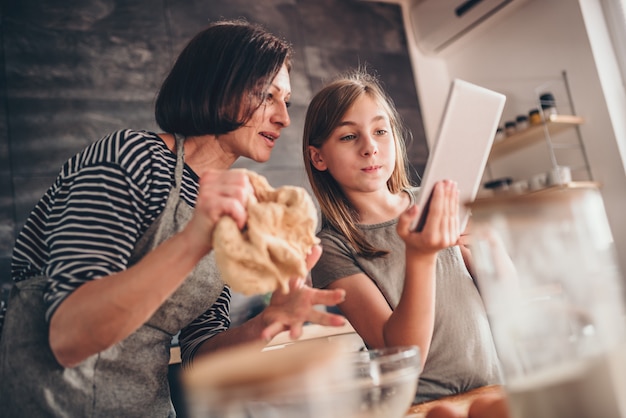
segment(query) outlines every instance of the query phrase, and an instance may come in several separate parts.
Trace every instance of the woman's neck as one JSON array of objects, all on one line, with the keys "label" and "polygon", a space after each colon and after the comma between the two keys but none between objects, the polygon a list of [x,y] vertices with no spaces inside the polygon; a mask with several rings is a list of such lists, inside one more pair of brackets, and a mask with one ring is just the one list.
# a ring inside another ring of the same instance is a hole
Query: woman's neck
[{"label": "woman's neck", "polygon": [[[229,169],[236,160],[234,156],[225,154],[223,150],[218,144],[214,136],[209,135],[198,137],[187,137],[184,144],[185,158],[185,163],[195,172],[199,174],[208,169]],[[162,133],[159,136],[173,153],[176,154],[176,147],[174,134]]]}]

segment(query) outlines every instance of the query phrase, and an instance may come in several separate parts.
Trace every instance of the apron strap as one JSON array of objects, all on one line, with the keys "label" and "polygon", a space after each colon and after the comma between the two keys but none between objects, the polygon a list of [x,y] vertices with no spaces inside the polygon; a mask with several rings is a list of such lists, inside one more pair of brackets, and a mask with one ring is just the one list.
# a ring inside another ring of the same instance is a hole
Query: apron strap
[{"label": "apron strap", "polygon": [[184,143],[185,137],[175,132],[174,137],[175,135],[176,150],[177,160],[175,170],[175,189],[180,191],[183,176],[184,162]]}]

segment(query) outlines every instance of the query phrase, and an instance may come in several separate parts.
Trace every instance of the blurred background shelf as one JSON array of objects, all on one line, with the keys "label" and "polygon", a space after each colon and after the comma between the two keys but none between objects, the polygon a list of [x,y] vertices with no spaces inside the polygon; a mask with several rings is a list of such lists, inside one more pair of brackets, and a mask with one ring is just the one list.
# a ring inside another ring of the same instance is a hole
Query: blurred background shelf
[{"label": "blurred background shelf", "polygon": [[494,160],[541,141],[545,141],[547,136],[551,136],[584,123],[584,118],[573,115],[558,115],[553,115],[543,123],[531,126],[524,130],[509,136],[495,143],[492,148],[489,159]]}]

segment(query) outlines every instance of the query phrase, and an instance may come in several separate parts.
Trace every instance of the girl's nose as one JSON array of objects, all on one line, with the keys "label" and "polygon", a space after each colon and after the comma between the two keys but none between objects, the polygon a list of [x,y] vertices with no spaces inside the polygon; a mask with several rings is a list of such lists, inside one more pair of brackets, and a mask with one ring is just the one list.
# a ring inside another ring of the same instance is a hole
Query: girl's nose
[{"label": "girl's nose", "polygon": [[364,156],[376,155],[378,152],[378,145],[374,138],[370,135],[365,135],[363,143],[362,152]]}]

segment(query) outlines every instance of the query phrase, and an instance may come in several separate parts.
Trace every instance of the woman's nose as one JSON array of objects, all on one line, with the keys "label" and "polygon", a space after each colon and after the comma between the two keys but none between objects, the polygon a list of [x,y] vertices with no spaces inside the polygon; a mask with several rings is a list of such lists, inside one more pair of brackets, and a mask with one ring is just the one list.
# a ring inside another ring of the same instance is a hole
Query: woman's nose
[{"label": "woman's nose", "polygon": [[281,125],[282,127],[286,127],[291,124],[286,102],[279,102],[279,104],[275,107],[275,111],[272,115],[271,122]]}]

